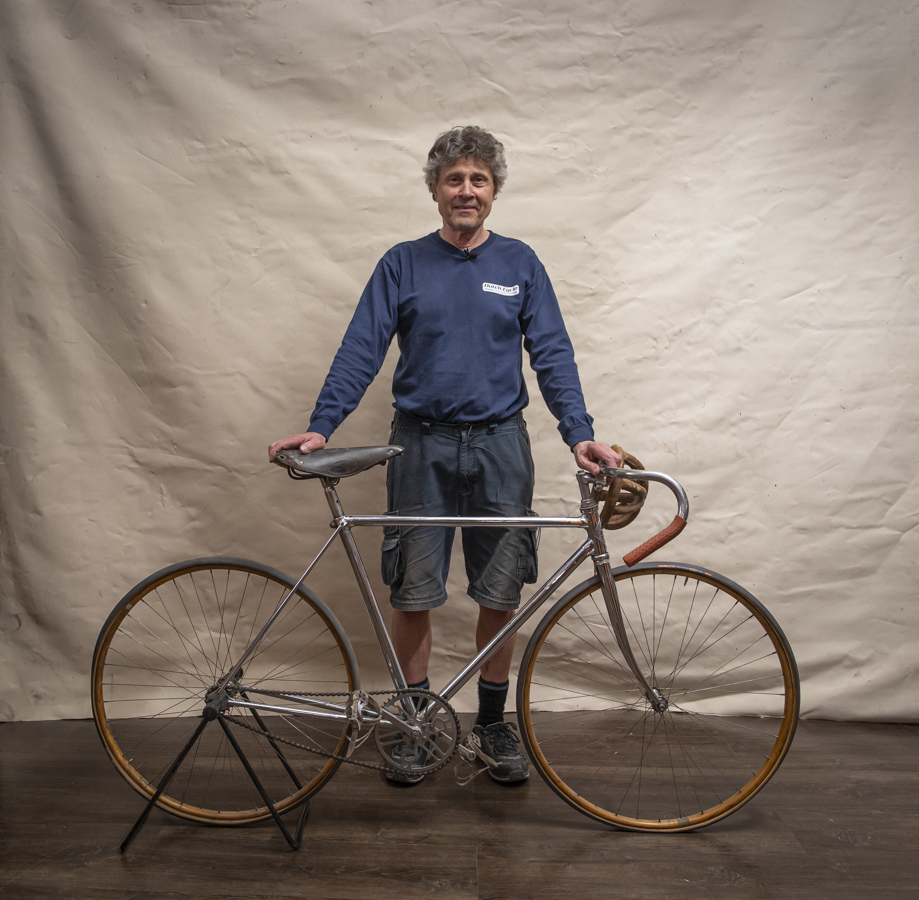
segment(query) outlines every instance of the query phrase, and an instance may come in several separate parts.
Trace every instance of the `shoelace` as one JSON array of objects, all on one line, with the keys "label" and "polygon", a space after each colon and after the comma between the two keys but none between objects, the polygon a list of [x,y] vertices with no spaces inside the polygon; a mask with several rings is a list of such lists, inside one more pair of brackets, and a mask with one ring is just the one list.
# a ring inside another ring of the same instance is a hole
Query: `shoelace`
[{"label": "shoelace", "polygon": [[486,731],[492,738],[493,747],[497,753],[507,754],[516,752],[519,739],[509,723],[504,722],[500,722],[488,727]]}]

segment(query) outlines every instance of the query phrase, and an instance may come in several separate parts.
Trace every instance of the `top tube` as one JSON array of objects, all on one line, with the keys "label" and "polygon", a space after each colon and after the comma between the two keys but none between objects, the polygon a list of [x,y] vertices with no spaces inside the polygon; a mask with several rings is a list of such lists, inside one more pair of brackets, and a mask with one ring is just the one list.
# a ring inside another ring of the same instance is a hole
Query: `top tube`
[{"label": "top tube", "polygon": [[453,516],[449,517],[431,516],[360,515],[356,516],[342,516],[339,520],[343,527],[356,526],[373,526],[408,525],[458,527],[561,528],[583,528],[587,526],[586,518],[582,516],[576,517],[483,517]]}]

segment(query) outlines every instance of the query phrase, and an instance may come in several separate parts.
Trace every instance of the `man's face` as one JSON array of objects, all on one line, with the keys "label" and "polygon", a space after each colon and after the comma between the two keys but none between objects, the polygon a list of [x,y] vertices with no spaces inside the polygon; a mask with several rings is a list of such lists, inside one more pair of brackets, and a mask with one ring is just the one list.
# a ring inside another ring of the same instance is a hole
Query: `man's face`
[{"label": "man's face", "polygon": [[489,167],[474,157],[463,157],[452,165],[442,167],[432,194],[445,225],[459,232],[474,232],[485,220],[490,213],[495,196],[494,180]]}]

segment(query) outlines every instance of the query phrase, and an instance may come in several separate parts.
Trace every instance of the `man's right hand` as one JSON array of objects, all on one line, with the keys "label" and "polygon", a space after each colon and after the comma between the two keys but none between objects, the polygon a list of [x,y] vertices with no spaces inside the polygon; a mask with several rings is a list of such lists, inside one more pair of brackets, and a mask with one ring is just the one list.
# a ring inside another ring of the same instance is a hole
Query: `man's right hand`
[{"label": "man's right hand", "polygon": [[309,432],[290,436],[270,444],[268,450],[270,462],[280,465],[276,459],[277,453],[284,449],[298,448],[301,453],[308,453],[325,447],[326,439],[321,433]]},{"label": "man's right hand", "polygon": [[606,443],[591,441],[581,441],[572,448],[577,463],[580,468],[596,476],[600,474],[600,465],[615,467],[621,467],[623,460],[619,453]]}]

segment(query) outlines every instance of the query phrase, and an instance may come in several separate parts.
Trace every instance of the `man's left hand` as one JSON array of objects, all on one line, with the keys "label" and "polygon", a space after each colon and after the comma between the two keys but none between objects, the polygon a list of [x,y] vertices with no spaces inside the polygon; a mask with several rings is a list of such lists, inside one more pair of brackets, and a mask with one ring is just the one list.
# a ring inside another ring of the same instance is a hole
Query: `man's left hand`
[{"label": "man's left hand", "polygon": [[594,475],[600,475],[600,465],[615,467],[621,467],[623,461],[621,456],[608,444],[595,441],[582,441],[572,448],[578,467]]}]

